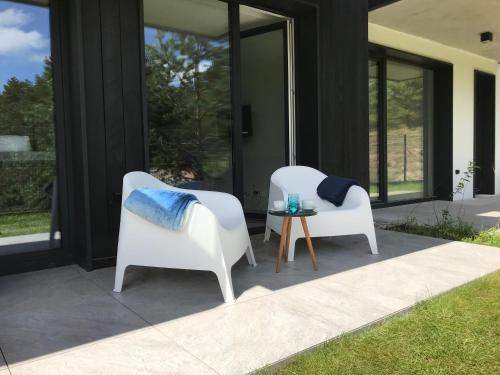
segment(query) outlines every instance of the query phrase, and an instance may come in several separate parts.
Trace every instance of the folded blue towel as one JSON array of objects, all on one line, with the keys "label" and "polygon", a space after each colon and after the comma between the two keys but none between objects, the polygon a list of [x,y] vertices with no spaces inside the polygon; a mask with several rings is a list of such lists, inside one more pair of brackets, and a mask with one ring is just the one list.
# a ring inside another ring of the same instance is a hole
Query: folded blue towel
[{"label": "folded blue towel", "polygon": [[197,197],[192,194],[167,190],[142,187],[133,190],[124,203],[125,208],[137,215],[155,224],[170,230],[180,230],[182,226],[187,209],[194,203],[199,203]]},{"label": "folded blue towel", "polygon": [[353,179],[334,176],[329,176],[322,181],[317,188],[317,194],[322,198],[331,202],[337,207],[342,206],[345,198],[351,186],[359,186],[359,183]]}]

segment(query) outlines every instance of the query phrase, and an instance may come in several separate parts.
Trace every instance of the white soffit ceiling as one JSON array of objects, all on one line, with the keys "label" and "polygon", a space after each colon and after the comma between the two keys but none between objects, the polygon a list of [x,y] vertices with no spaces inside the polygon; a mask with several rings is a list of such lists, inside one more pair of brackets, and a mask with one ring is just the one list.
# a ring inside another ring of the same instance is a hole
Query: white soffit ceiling
[{"label": "white soffit ceiling", "polygon": [[[227,3],[221,1],[207,0],[144,0],[144,21],[146,26],[155,27],[167,30],[176,31],[201,35],[212,38],[216,38],[227,35],[229,27],[228,22],[228,7]],[[279,22],[285,20],[282,17],[246,6],[240,6],[240,24],[241,30],[246,30]]]},{"label": "white soffit ceiling", "polygon": [[276,23],[285,21],[287,18],[277,15],[273,14],[243,5],[240,5],[240,27],[241,31],[247,30]]},{"label": "white soffit ceiling", "polygon": [[[369,13],[369,22],[435,41],[450,46],[465,50],[500,62],[500,0],[400,0],[388,6],[380,8]],[[491,30],[494,39],[492,43],[481,44],[479,33]]]},{"label": "white soffit ceiling", "polygon": [[144,0],[144,21],[145,25],[166,30],[185,32],[215,38],[228,34],[228,12],[226,3],[209,0]]}]

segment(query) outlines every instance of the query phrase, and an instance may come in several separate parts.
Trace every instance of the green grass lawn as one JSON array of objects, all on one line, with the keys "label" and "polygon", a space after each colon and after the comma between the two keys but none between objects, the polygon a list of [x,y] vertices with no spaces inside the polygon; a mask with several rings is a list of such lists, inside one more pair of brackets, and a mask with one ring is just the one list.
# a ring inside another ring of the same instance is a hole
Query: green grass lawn
[{"label": "green grass lawn", "polygon": [[[406,182],[388,182],[388,189],[389,193],[400,192],[423,192],[423,181],[408,181]],[[378,193],[378,184],[370,184],[370,193]]]},{"label": "green grass lawn", "polygon": [[[280,374],[443,374],[500,374],[500,272],[496,272],[436,298],[420,303],[406,315],[389,319],[380,325],[357,334],[345,336],[324,345],[316,351],[298,356],[294,362],[276,372]],[[263,370],[261,374],[269,374],[270,370]]]},{"label": "green grass lawn", "polygon": [[49,232],[50,224],[50,212],[42,212],[40,213],[22,213],[16,214],[0,215],[0,237],[6,237],[30,234]]}]

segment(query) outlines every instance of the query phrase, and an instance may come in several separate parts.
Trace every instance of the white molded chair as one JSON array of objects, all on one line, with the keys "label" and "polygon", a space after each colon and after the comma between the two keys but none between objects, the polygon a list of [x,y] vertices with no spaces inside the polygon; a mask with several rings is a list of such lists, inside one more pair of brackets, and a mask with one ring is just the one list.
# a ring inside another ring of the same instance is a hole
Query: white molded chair
[{"label": "white molded chair", "polygon": [[[256,264],[241,204],[237,198],[227,193],[179,189],[166,184],[144,172],[131,172],[124,176],[120,228],[114,291],[121,292],[125,270],[128,265],[212,271],[217,275],[225,302],[234,302],[234,295],[231,276],[231,268],[245,253],[250,264],[255,266]],[[202,204],[194,204],[187,213],[189,215],[180,231],[172,231],[151,223],[124,208],[123,204],[131,192],[138,187],[158,188],[193,193]]]},{"label": "white molded chair", "polygon": [[[352,186],[349,190],[342,206],[337,207],[330,202],[319,197],[316,191],[317,187],[327,176],[318,170],[303,166],[292,166],[281,168],[274,172],[271,177],[268,208],[272,209],[274,201],[278,200],[287,201],[289,193],[298,193],[301,200],[313,200],[318,211],[318,215],[306,218],[311,237],[323,237],[358,234],[363,234],[367,236],[372,254],[378,254],[377,244],[369,196],[365,190],[358,186]],[[298,220],[292,220],[288,261],[294,261],[295,243],[297,239],[305,237],[303,230]],[[283,218],[267,214],[264,242],[268,241],[272,230],[280,235]]]}]

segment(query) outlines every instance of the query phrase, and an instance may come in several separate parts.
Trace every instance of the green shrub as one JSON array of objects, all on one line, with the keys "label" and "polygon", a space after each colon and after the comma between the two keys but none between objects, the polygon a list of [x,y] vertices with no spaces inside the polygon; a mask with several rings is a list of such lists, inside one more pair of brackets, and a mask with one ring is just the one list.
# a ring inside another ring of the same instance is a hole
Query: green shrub
[{"label": "green shrub", "polygon": [[21,212],[34,212],[46,210],[50,208],[50,197],[46,193],[44,189],[55,177],[55,160],[0,160],[0,169],[1,173],[0,184],[0,213]]},{"label": "green shrub", "polygon": [[418,224],[415,218],[410,218],[404,223],[386,226],[386,229],[401,232],[432,237],[445,239],[455,241],[461,241],[485,245],[500,247],[500,229],[496,227],[480,231],[476,229],[469,223],[465,222],[460,219],[453,219],[449,218],[432,225],[424,225]]}]

